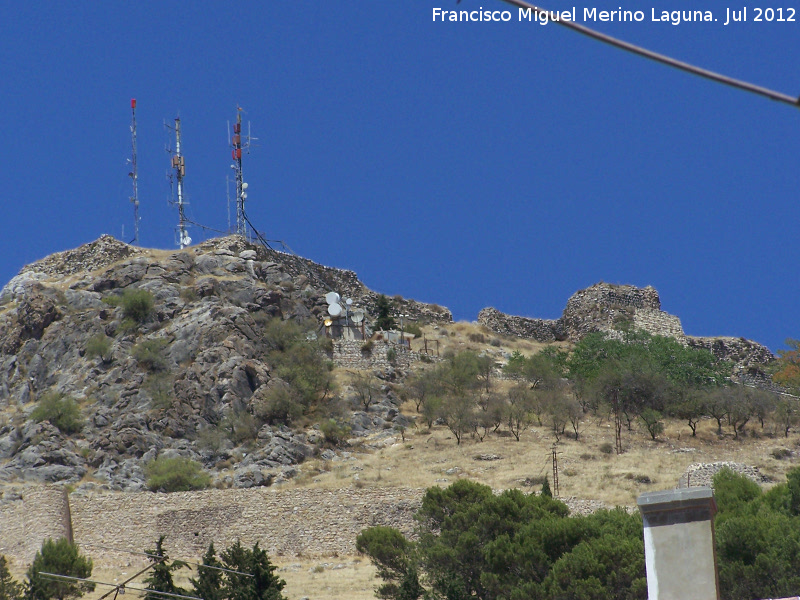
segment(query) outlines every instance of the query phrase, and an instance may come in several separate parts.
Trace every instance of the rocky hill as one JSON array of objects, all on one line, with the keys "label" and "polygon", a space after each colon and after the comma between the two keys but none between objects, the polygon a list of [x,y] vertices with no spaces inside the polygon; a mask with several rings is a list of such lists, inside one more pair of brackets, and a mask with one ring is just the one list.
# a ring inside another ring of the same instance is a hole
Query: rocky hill
[{"label": "rocky hill", "polygon": [[[218,471],[216,485],[246,487],[293,475],[294,465],[318,450],[319,430],[292,431],[284,427],[263,427],[258,433],[258,451],[249,453],[229,440],[204,445],[198,442],[198,434],[219,424],[229,413],[248,410],[256,400],[279,382],[272,374],[263,337],[263,326],[272,318],[301,321],[313,328],[321,326],[327,309],[325,294],[333,289],[366,311],[368,323],[374,317],[377,295],[365,287],[353,272],[325,267],[298,257],[251,244],[239,235],[221,238],[180,251],[145,250],[103,236],[94,242],[46,258],[23,268],[0,292],[0,481],[77,482],[89,473],[99,486],[132,491],[144,487],[143,464],[158,455],[188,457],[212,468],[238,453],[234,471]],[[30,418],[36,400],[48,393],[61,393],[76,399],[88,421],[79,434],[68,436],[45,420],[38,423]],[[126,290],[146,290],[154,301],[150,317],[132,327],[118,301]],[[354,415],[353,432],[398,419],[397,398],[386,393],[376,413]],[[452,321],[449,310],[397,298],[402,311],[418,321]],[[161,378],[152,378],[138,349],[152,350],[163,363]],[[86,350],[98,337],[108,345],[100,353]]]},{"label": "rocky hill", "polygon": [[[239,235],[220,238],[180,251],[144,250],[106,236],[76,249],[55,254],[23,268],[0,292],[0,494],[3,482],[81,482],[80,487],[133,491],[145,488],[144,466],[155,457],[185,457],[201,463],[212,474],[215,487],[255,487],[291,478],[305,458],[324,452],[320,427],[307,419],[304,427],[261,425],[247,440],[239,439],[232,427],[224,436],[219,430],[236,415],[252,415],[259,403],[285,384],[270,361],[270,343],[265,333],[272,320],[304,322],[310,331],[321,332],[327,313],[326,293],[334,290],[366,312],[366,332],[378,314],[378,295],[364,286],[354,272],[322,266],[305,259],[252,244]],[[676,337],[688,344],[703,346],[747,369],[772,359],[769,349],[751,341],[727,338],[692,338],[684,335],[679,319],[662,311],[657,290],[601,283],[575,293],[568,301],[562,318],[552,321],[509,316],[490,308],[481,311],[478,322],[494,332],[544,342],[578,339],[592,331],[612,331],[626,323],[654,333]],[[365,355],[362,341],[344,339],[326,347],[329,359],[343,367],[372,370],[388,381],[414,360],[403,346],[387,344]],[[382,385],[379,401],[366,412],[351,402],[340,416],[354,436],[380,435],[409,421],[399,410],[400,400],[390,385]],[[46,420],[32,418],[37,402],[47,395],[62,394],[76,400],[86,421],[79,431],[66,433]],[[440,324],[453,322],[447,308],[394,297],[394,309],[419,323]],[[147,294],[154,304],[140,323],[132,323],[120,301],[131,290]],[[502,358],[503,351],[487,347],[487,352]]]}]

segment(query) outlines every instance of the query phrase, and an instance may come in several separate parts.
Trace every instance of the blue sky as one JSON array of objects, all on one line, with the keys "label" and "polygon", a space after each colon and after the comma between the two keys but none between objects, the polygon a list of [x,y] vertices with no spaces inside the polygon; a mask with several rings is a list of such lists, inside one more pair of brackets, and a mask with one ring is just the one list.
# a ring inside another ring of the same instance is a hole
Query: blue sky
[{"label": "blue sky", "polygon": [[[132,238],[133,212],[129,201],[130,99],[136,97],[142,246],[174,248],[177,211],[169,205],[167,145],[174,142],[163,124],[181,116],[189,218],[216,229],[227,229],[226,177],[231,174],[227,127],[241,105],[258,144],[244,160],[249,218],[271,239],[285,240],[296,253],[330,266],[353,269],[371,289],[449,306],[457,320],[474,320],[483,306],[525,316],[557,319],[571,293],[599,281],[656,287],[665,310],[680,317],[688,335],[740,335],[779,349],[786,337],[799,337],[797,247],[800,218],[800,110],[700,79],[603,45],[555,25],[518,22],[516,10],[498,0],[278,2],[8,2],[0,4],[0,79],[2,86],[0,169],[4,214],[0,228],[0,279],[7,281],[26,263],[109,234]],[[783,3],[797,12],[794,22],[755,22],[752,6],[746,22],[724,26],[727,6],[708,0],[663,4],[639,0],[622,7],[646,13],[642,23],[583,23],[683,60],[790,94],[800,95],[800,1]],[[432,22],[432,8],[512,10],[512,21],[503,23]],[[672,24],[651,21],[652,10],[710,9],[719,21]],[[564,10],[576,7],[581,24],[583,7],[616,10],[621,3],[555,0],[545,8]],[[209,236],[195,226],[190,232],[196,242]]]}]

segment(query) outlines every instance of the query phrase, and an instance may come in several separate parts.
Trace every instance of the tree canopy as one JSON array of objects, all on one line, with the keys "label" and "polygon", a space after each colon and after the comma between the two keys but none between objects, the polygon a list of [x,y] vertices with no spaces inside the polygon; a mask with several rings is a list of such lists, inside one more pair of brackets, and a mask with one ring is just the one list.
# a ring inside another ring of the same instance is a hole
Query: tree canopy
[{"label": "tree canopy", "polygon": [[64,600],[70,598],[77,598],[86,593],[94,590],[94,584],[89,582],[71,581],[63,579],[52,579],[40,574],[49,573],[82,579],[89,578],[92,572],[93,564],[91,559],[86,557],[80,553],[76,545],[72,543],[66,538],[61,538],[57,540],[48,539],[43,542],[41,550],[37,552],[32,563],[26,573],[27,581],[25,596],[26,600]]},{"label": "tree canopy", "polygon": [[605,598],[614,599],[644,599],[646,595],[641,519],[622,510],[602,511],[587,517],[568,517],[568,509],[564,504],[546,495],[525,494],[517,490],[508,490],[496,496],[487,486],[461,479],[445,489],[428,488],[416,517],[418,541],[412,542],[392,528],[378,527],[365,530],[358,537],[357,548],[370,556],[384,582],[376,591],[377,597],[398,600],[414,600],[426,594],[447,600],[486,599]]}]

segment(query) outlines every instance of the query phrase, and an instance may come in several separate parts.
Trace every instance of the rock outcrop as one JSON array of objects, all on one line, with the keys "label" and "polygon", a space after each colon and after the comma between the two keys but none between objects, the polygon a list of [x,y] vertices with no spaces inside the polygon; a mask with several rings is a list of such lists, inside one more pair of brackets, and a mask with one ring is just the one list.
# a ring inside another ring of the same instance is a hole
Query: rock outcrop
[{"label": "rock outcrop", "polygon": [[[293,475],[297,464],[318,451],[319,433],[264,426],[258,433],[255,448],[240,449],[233,442],[210,435],[228,416],[253,413],[254,403],[267,394],[271,386],[280,385],[267,358],[270,349],[264,341],[265,326],[272,318],[301,321],[318,328],[327,314],[326,293],[333,289],[366,311],[368,323],[375,315],[376,294],[363,285],[354,272],[321,266],[311,261],[249,243],[241,235],[218,238],[184,250],[164,251],[135,248],[108,236],[26,266],[0,292],[0,481],[77,482],[88,472],[109,489],[134,490],[144,487],[144,465],[158,455],[181,456],[200,461],[209,469],[216,469],[218,486],[260,487]],[[35,423],[29,419],[36,399],[59,393],[76,399],[88,423],[80,434],[67,437],[47,422]],[[151,317],[132,327],[118,301],[126,290],[147,290],[154,303]],[[447,322],[453,319],[447,308],[396,298],[404,313],[414,320]],[[376,405],[382,426],[398,414],[390,397]],[[139,351],[157,353],[158,369],[143,368],[152,357],[136,357]],[[108,346],[99,354],[89,349],[93,340],[103,339]],[[358,417],[357,430],[368,433],[373,420]]]}]

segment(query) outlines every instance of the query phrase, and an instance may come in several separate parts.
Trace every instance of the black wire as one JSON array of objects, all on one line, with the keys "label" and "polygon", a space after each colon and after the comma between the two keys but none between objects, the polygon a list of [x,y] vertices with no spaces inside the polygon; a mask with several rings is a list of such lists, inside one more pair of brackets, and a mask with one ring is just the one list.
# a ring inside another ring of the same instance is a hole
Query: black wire
[{"label": "black wire", "polygon": [[[281,241],[277,241],[280,243],[287,249],[292,256],[305,264],[308,273],[330,291],[334,290],[321,275],[312,266],[313,263],[296,254],[288,245]],[[250,227],[262,244],[271,251],[276,252],[269,244],[267,239],[265,239],[255,226],[252,223],[243,209],[242,211],[242,215],[245,221]]]},{"label": "black wire", "polygon": [[201,228],[202,229],[207,230],[226,235],[230,232],[221,230],[206,226],[193,221],[189,219],[184,219],[184,222]]},{"label": "black wire", "polygon": [[795,106],[800,108],[800,97],[797,98],[756,85],[719,74],[669,57],[604,34],[569,20],[559,19],[557,14],[533,5],[523,0],[502,0],[505,2],[519,8],[530,9],[540,15],[545,14],[551,22],[558,24],[597,40],[644,57],[710,80]]}]

